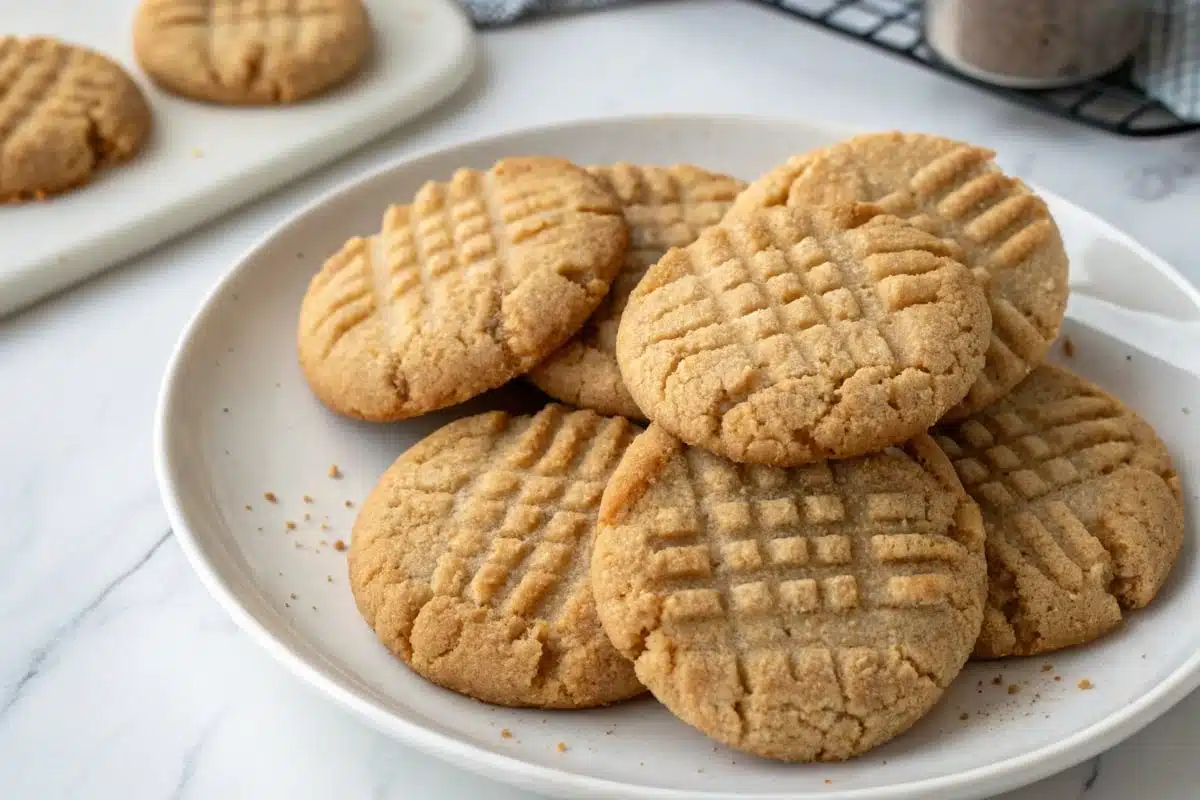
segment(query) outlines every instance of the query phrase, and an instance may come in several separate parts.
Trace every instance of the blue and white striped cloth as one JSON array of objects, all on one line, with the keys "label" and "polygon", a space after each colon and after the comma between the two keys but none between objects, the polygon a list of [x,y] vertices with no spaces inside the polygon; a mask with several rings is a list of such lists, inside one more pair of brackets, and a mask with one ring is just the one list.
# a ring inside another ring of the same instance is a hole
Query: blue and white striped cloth
[{"label": "blue and white striped cloth", "polygon": [[1142,89],[1180,117],[1192,121],[1200,121],[1200,0],[1150,0],[1145,38],[1134,62],[1133,79]]},{"label": "blue and white striped cloth", "polygon": [[[1148,10],[1146,37],[1134,61],[1133,78],[1141,88],[1182,118],[1200,122],[1200,0],[1145,0]],[[508,24],[529,16],[594,9],[615,5],[628,0],[459,0],[478,27],[489,27]]]}]

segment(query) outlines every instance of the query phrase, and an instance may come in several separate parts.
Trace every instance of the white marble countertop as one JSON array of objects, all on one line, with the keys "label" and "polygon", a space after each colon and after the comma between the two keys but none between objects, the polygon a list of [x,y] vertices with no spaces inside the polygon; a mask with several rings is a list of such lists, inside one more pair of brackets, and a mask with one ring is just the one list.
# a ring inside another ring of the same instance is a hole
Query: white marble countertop
[{"label": "white marble countertop", "polygon": [[[698,0],[642,5],[528,24],[482,35],[482,63],[468,86],[442,109],[334,166],[91,282],[0,322],[0,567],[0,794],[8,798],[325,797],[534,797],[436,761],[378,735],[299,683],[245,637],[205,593],[171,536],[151,472],[151,420],[160,378],[175,339],[204,292],[243,249],[293,211],[332,186],[396,157],[467,138],[540,122],[634,112],[685,111],[738,112],[831,119],[866,128],[920,128],[993,146],[1009,168],[1116,223],[1197,281],[1200,277],[1195,225],[1200,217],[1200,136],[1144,141],[1118,139],[1008,104],[746,2]],[[1008,796],[1005,800],[1193,798],[1200,780],[1200,699],[1194,695],[1149,728],[1098,759]]]}]

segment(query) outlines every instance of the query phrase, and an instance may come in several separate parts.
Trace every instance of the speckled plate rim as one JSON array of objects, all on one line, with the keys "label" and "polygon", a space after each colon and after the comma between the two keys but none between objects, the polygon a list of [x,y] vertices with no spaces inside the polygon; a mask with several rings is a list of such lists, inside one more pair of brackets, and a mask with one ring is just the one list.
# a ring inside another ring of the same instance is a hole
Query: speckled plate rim
[{"label": "speckled plate rim", "polygon": [[[172,529],[189,562],[208,591],[246,633],[289,670],[380,731],[418,749],[479,774],[530,790],[574,797],[651,798],[658,800],[717,800],[722,798],[857,800],[943,800],[981,798],[1025,786],[1076,765],[1112,747],[1154,721],[1200,685],[1200,652],[1194,653],[1151,690],[1113,714],[1051,745],[988,765],[936,778],[862,789],[750,794],[668,789],[607,780],[546,767],[484,749],[401,718],[278,639],[245,607],[205,550],[182,507],[178,462],[183,456],[171,447],[169,433],[177,418],[179,371],[197,334],[208,322],[214,301],[249,263],[254,253],[307,219],[327,204],[352,193],[361,184],[386,173],[411,168],[420,162],[539,132],[565,134],[597,126],[657,124],[663,122],[698,125],[794,125],[798,130],[839,139],[862,132],[849,126],[751,115],[673,113],[592,118],[515,129],[397,160],[336,187],[306,205],[251,246],[209,292],[181,334],[162,381],[154,422],[154,456],[156,477]],[[1102,219],[1040,187],[1034,187],[1043,196],[1069,206],[1106,235],[1143,259],[1200,309],[1200,293],[1168,263]]]}]

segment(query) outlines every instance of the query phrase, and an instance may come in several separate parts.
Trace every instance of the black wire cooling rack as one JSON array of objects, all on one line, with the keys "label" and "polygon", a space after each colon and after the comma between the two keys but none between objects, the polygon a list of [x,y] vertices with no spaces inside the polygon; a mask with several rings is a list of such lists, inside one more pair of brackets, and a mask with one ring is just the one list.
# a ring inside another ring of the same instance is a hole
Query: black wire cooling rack
[{"label": "black wire cooling rack", "polygon": [[757,0],[770,6],[843,35],[869,44],[1017,103],[1118,135],[1130,137],[1153,137],[1179,134],[1200,129],[1200,124],[1182,120],[1157,101],[1149,97],[1131,81],[1128,65],[1110,74],[1067,89],[1039,90],[1021,90],[998,87],[970,77],[940,63],[923,39],[920,17],[922,0]]}]

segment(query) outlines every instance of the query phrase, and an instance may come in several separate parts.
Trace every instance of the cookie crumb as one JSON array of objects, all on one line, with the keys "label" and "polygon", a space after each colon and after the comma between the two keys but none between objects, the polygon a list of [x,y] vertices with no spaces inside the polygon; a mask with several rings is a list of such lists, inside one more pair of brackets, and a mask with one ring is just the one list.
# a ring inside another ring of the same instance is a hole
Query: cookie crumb
[{"label": "cookie crumb", "polygon": [[285,608],[290,608],[290,604],[286,602],[285,603]]},{"label": "cookie crumb", "polygon": [[346,550],[346,545],[343,540],[339,539],[334,542],[333,548],[340,552]]},{"label": "cookie crumb", "polygon": [[304,521],[310,521],[313,519],[312,518],[311,514],[305,512],[304,517],[303,516]]},{"label": "cookie crumb", "polygon": [[277,503],[278,499],[276,495],[270,491],[266,491],[263,496],[265,500],[273,504]]},{"label": "cookie crumb", "polygon": [[293,600],[297,599],[297,594],[295,593],[291,593],[289,597]]},{"label": "cookie crumb", "polygon": [[1043,672],[1049,672],[1053,670],[1053,664],[1047,663],[1042,665],[1041,670]]},{"label": "cookie crumb", "polygon": [[967,721],[969,718],[969,713],[965,712],[964,712],[960,714],[959,719],[962,721]]},{"label": "cookie crumb", "polygon": [[322,531],[326,531],[330,530],[330,528],[328,524],[323,522],[320,525],[320,530]]},{"label": "cookie crumb", "polygon": [[331,464],[328,470],[328,477],[335,479],[339,479],[343,477],[343,474],[336,463],[335,464]]},{"label": "cookie crumb", "polygon": [[250,511],[254,510],[250,504],[246,504],[245,506],[245,510]]},{"label": "cookie crumb", "polygon": [[290,531],[295,530],[297,526],[295,522],[289,520],[285,522],[286,529]]},{"label": "cookie crumb", "polygon": [[314,503],[313,498],[309,495],[305,494],[302,499],[304,503],[309,504]]},{"label": "cookie crumb", "polygon": [[334,582],[332,576],[333,575],[327,575],[327,582],[332,584]]},{"label": "cookie crumb", "polygon": [[1055,675],[1054,678],[1055,681],[1060,681],[1062,680],[1062,676],[1060,675]]},{"label": "cookie crumb", "polygon": [[998,675],[992,679],[992,684],[998,686],[1003,684],[1003,675]]},{"label": "cookie crumb", "polygon": [[313,605],[312,608],[313,611],[317,611],[318,609],[316,605]]},{"label": "cookie crumb", "polygon": [[1080,690],[1089,690],[1094,688],[1094,684],[1088,679],[1084,678],[1079,681],[1077,685]]},{"label": "cookie crumb", "polygon": [[1016,695],[1020,690],[1020,686],[1016,684],[1010,684],[1007,689],[1007,693],[1010,695]]},{"label": "cookie crumb", "polygon": [[565,753],[569,748],[565,742],[559,741],[556,746],[556,750],[560,753]]},{"label": "cookie crumb", "polygon": [[1074,357],[1076,350],[1075,345],[1069,336],[1065,336],[1063,340],[1062,347],[1063,352],[1066,358],[1070,359]]},{"label": "cookie crumb", "polygon": [[825,779],[824,782],[824,784],[829,785],[833,784],[831,779]]},{"label": "cookie crumb", "polygon": [[223,413],[229,413],[229,408],[227,407],[225,407],[221,410],[223,410]]},{"label": "cookie crumb", "polygon": [[346,500],[343,505],[347,508],[352,508],[354,504],[351,500]]},{"label": "cookie crumb", "polygon": [[505,739],[509,739],[513,738],[513,734],[510,730],[506,728],[502,728],[500,732],[501,737]]}]

